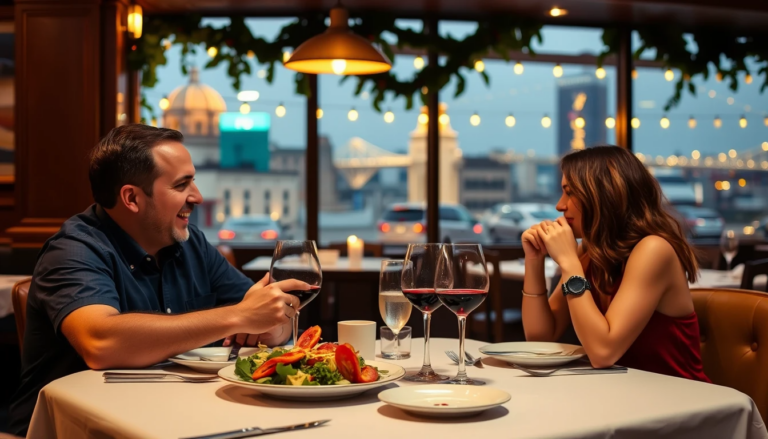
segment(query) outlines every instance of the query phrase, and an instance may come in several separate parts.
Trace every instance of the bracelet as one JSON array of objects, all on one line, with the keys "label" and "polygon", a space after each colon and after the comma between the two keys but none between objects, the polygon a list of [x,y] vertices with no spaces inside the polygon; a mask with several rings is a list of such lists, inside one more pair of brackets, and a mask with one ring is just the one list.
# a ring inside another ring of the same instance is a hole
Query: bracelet
[{"label": "bracelet", "polygon": [[547,293],[546,292],[539,294],[529,294],[527,293],[523,290],[521,290],[523,296],[530,297],[535,297],[546,296]]}]

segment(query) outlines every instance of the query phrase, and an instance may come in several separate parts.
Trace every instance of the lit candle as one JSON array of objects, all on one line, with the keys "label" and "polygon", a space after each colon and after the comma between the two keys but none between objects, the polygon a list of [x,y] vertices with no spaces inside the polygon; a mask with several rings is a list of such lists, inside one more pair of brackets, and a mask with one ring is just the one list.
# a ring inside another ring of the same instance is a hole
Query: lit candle
[{"label": "lit candle", "polygon": [[348,250],[348,256],[350,267],[360,267],[362,263],[364,244],[363,240],[354,235],[350,235],[347,240]]}]

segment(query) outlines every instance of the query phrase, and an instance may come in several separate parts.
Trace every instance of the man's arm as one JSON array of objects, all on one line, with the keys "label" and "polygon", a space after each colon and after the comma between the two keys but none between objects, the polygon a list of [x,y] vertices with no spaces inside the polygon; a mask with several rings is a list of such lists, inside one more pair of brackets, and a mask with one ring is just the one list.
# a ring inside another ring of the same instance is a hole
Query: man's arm
[{"label": "man's arm", "polygon": [[248,291],[242,301],[235,305],[178,315],[131,313],[120,314],[116,309],[106,305],[89,305],[77,309],[65,317],[61,325],[61,331],[91,369],[100,369],[127,367],[146,367],[188,350],[207,344],[233,333],[264,333],[275,327],[289,322],[299,304],[297,297],[284,294],[283,290],[308,289],[308,284],[295,280],[288,280],[260,288],[256,285]]}]

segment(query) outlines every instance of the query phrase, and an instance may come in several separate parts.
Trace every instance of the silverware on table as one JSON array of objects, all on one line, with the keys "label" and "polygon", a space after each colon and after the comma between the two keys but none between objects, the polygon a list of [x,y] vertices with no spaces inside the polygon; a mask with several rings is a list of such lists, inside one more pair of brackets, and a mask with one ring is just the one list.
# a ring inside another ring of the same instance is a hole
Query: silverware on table
[{"label": "silverware on table", "polygon": [[515,350],[507,351],[483,351],[484,354],[489,355],[500,355],[521,354],[543,356],[570,356],[575,354],[578,349],[566,352],[560,351],[546,351],[548,352],[534,351]]},{"label": "silverware on table", "polygon": [[[465,365],[471,366],[475,366],[480,360],[480,358],[474,358],[465,351]],[[459,364],[459,357],[456,352],[448,350],[444,352],[454,363]]]},{"label": "silverware on table", "polygon": [[180,438],[181,439],[234,439],[251,437],[283,432],[297,430],[307,429],[321,426],[331,421],[329,420],[320,420],[322,421],[317,421],[289,426],[264,429],[257,427],[252,427],[220,433],[208,435]]},{"label": "silverware on table", "polygon": [[232,348],[229,354],[227,361],[233,361],[237,360],[239,352],[242,347],[242,344],[237,342],[236,337],[233,337],[232,342]]},{"label": "silverware on table", "polygon": [[480,357],[474,358],[469,352],[465,351],[465,359],[472,363],[475,366],[480,368],[484,367]]},{"label": "silverware on table", "polygon": [[566,372],[561,375],[582,375],[599,374],[622,373],[626,373],[628,368],[621,366],[613,366],[609,368],[597,369],[587,365],[568,366],[549,368],[540,368],[536,369],[525,367],[515,364],[514,367],[530,375],[537,377],[544,377],[551,376],[557,372],[561,371]]},{"label": "silverware on table", "polygon": [[209,382],[218,379],[218,375],[204,375],[196,376],[167,373],[159,373],[147,372],[143,373],[121,372],[104,372],[103,376],[105,383],[150,382],[191,382],[196,383]]}]

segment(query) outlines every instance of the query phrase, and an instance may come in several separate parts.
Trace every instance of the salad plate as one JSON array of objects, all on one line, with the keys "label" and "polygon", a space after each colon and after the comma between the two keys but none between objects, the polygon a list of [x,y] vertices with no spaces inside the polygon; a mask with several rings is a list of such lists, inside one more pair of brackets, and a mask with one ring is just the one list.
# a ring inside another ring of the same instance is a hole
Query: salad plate
[{"label": "salad plate", "polygon": [[559,366],[579,359],[587,355],[581,346],[575,345],[551,342],[507,342],[483,346],[478,350],[483,354],[506,362],[512,364],[523,366]]}]

